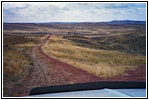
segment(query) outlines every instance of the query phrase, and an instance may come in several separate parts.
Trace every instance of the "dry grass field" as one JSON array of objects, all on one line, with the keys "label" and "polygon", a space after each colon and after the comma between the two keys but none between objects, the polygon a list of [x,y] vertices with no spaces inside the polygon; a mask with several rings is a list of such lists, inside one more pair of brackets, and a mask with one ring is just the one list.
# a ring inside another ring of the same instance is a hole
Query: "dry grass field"
[{"label": "dry grass field", "polygon": [[137,55],[129,54],[117,51],[107,50],[100,50],[83,47],[77,45],[77,43],[71,41],[63,38],[60,36],[52,36],[48,42],[42,47],[43,51],[52,56],[55,57],[60,60],[73,65],[84,70],[88,72],[96,75],[100,77],[111,77],[117,75],[123,74],[124,72],[128,70],[132,70],[136,68],[136,66],[143,64],[145,64],[145,57],[140,55]]},{"label": "dry grass field", "polygon": [[[113,24],[112,23],[100,23],[59,23],[4,23],[3,38],[3,92],[4,96],[19,96],[28,95],[28,92],[34,87],[46,86],[49,85],[64,84],[84,82],[88,80],[80,81],[85,78],[88,79],[93,79],[92,77],[108,79],[112,77],[116,77],[122,75],[127,76],[125,72],[130,71],[135,71],[141,65],[145,66],[146,61],[146,30],[144,22],[141,23],[137,22],[129,24],[127,23],[119,23]],[[61,63],[51,58],[55,58],[66,63]],[[47,40],[44,45],[44,40],[47,38]],[[145,73],[141,75],[145,78]],[[45,57],[46,53],[49,57]],[[46,37],[51,36],[49,39]],[[41,45],[42,45],[42,49],[40,50]],[[68,66],[72,64],[74,66]],[[135,72],[140,74],[141,72]],[[76,74],[78,71],[79,75]],[[145,71],[145,67],[143,71]],[[52,57],[49,59],[47,58]],[[144,78],[143,81],[146,79]]]},{"label": "dry grass field", "polygon": [[29,74],[31,69],[33,65],[33,64],[32,60],[29,54],[30,50],[34,45],[38,43],[39,42],[35,39],[21,36],[18,36],[4,35],[4,40],[3,49],[4,53],[3,54],[3,73],[4,89],[4,94],[8,94],[10,89],[17,85],[21,84],[22,79],[28,74]]}]

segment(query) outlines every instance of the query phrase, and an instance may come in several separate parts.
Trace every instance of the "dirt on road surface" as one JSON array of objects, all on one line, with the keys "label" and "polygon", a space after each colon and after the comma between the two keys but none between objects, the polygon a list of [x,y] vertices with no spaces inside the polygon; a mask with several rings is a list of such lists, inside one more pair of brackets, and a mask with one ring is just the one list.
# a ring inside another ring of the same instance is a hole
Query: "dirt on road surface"
[{"label": "dirt on road surface", "polygon": [[72,84],[79,83],[93,82],[102,81],[145,81],[146,79],[146,69],[145,65],[141,66],[134,70],[129,71],[122,75],[111,78],[102,78],[98,77],[80,69],[75,67],[71,65],[60,61],[49,56],[43,52],[41,47],[43,46],[50,37],[51,36],[48,36],[42,41],[40,45],[33,48],[32,47],[31,54],[33,61],[34,64],[32,65],[35,66],[31,69],[29,74],[23,80],[21,84],[14,87],[9,95],[10,96],[25,96],[29,95],[30,90],[36,87],[39,87],[57,85]]}]

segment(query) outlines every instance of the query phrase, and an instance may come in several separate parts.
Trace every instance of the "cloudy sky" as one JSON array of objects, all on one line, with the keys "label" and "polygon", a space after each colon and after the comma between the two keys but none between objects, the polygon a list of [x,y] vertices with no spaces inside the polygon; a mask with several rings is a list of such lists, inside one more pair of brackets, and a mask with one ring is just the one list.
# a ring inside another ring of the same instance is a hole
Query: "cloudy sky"
[{"label": "cloudy sky", "polygon": [[146,4],[144,3],[94,3],[66,3],[46,2],[24,2],[17,2],[19,3],[13,2],[9,3],[3,2],[3,21],[6,22],[99,22],[103,21],[120,20],[136,20],[145,21],[146,19]]}]

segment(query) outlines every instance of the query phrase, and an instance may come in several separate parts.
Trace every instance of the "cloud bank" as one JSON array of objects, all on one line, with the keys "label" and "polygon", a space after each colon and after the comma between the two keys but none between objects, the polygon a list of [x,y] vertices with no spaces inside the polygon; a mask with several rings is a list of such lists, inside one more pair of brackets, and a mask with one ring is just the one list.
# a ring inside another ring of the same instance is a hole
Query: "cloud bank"
[{"label": "cloud bank", "polygon": [[21,2],[15,3],[17,2],[6,2],[8,3],[3,3],[3,21],[6,22],[98,22],[116,20],[138,20],[145,21],[146,19],[146,4],[144,3],[58,3],[52,2],[33,2],[27,3]]}]

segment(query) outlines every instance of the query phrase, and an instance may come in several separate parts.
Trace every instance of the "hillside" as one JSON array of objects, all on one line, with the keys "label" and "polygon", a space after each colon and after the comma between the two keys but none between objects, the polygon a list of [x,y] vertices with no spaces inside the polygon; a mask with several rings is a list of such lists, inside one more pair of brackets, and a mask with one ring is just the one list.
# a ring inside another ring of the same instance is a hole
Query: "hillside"
[{"label": "hillside", "polygon": [[93,23],[95,22],[71,23],[63,23],[59,22],[49,23],[4,23],[3,32],[3,64],[3,83],[4,89],[3,87],[4,96],[23,96],[28,95],[30,90],[36,87],[49,86],[56,85],[73,84],[90,82],[105,81],[146,81],[146,30],[146,26],[145,22],[135,21],[113,21],[111,22],[101,22]]}]

